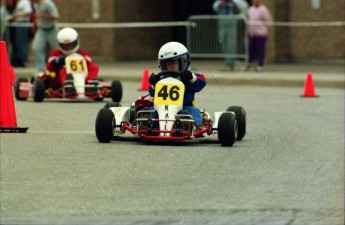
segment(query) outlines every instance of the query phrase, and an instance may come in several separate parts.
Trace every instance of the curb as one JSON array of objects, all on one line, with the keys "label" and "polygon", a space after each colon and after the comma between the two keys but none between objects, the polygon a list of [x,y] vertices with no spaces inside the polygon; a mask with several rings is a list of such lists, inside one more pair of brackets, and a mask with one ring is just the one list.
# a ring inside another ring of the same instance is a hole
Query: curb
[{"label": "curb", "polygon": [[[272,71],[257,73],[249,72],[245,73],[237,71],[236,72],[218,71],[210,70],[210,68],[206,69],[208,65],[206,62],[201,69],[206,73],[208,84],[217,85],[240,86],[256,86],[299,87],[303,87],[305,82],[305,73],[301,73],[300,71],[292,70],[289,67],[285,70]],[[129,63],[119,64],[101,64],[102,72],[101,70],[99,76],[105,79],[112,80],[116,80],[141,83],[144,69],[139,69],[144,67],[145,63],[138,64],[134,67]],[[314,74],[314,83],[317,88],[328,88],[345,89],[345,80],[344,75],[339,72],[339,68],[336,72],[329,70],[333,67],[327,67]],[[29,67],[25,68],[15,68],[15,72],[18,79],[22,77],[27,78],[35,76],[36,72],[35,67]]]}]

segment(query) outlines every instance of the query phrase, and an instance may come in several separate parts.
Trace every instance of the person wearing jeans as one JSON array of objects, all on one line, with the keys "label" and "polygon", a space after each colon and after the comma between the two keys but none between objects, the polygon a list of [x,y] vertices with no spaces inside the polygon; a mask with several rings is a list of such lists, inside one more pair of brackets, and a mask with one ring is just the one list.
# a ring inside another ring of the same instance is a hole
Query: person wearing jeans
[{"label": "person wearing jeans", "polygon": [[[29,34],[30,28],[29,26],[17,26],[13,28],[14,32],[14,43],[12,47],[11,64],[16,67],[25,67],[25,66],[28,61]],[[15,9],[11,17],[11,18],[13,22],[24,23],[29,23],[30,21],[30,17],[32,13],[32,9],[31,4],[29,0],[19,0],[16,5]]]},{"label": "person wearing jeans", "polygon": [[56,6],[52,0],[31,0],[35,6],[35,13],[34,22],[37,26],[37,30],[35,34],[33,42],[32,47],[34,54],[35,65],[39,73],[39,74],[44,73],[45,69],[47,54],[46,46],[49,45],[50,49],[55,49],[59,47],[58,42],[56,38],[58,31],[57,24],[56,26],[56,21],[59,17],[59,13]]},{"label": "person wearing jeans", "polygon": [[[224,18],[220,18],[218,22],[219,36],[219,41],[222,49],[222,53],[227,54],[236,54],[236,42],[238,34],[237,33],[237,23],[235,19]],[[213,4],[213,10],[219,15],[238,15],[240,12],[239,8],[234,0],[216,0]],[[225,64],[229,69],[234,70],[235,62],[234,57],[225,57]]]}]

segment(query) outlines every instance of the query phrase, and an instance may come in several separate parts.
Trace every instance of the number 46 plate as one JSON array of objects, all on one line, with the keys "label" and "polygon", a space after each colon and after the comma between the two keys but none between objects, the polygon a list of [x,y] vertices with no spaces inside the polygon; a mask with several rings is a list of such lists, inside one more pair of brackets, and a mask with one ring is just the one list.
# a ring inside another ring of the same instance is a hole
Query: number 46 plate
[{"label": "number 46 plate", "polygon": [[[161,82],[157,83],[155,88],[155,92],[154,101],[155,105],[181,105],[183,104],[184,92],[184,86],[181,82],[171,78],[168,78],[161,80]],[[170,84],[169,81],[173,81]]]}]

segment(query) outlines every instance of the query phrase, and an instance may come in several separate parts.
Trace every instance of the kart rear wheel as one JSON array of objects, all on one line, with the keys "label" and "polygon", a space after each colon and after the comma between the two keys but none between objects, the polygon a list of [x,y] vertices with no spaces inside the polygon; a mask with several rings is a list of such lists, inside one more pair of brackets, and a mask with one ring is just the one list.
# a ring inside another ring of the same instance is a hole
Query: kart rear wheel
[{"label": "kart rear wheel", "polygon": [[34,93],[33,97],[35,102],[42,102],[44,98],[45,92],[45,85],[43,80],[36,80],[34,84]]},{"label": "kart rear wheel", "polygon": [[27,98],[23,98],[19,96],[19,84],[22,82],[28,82],[28,79],[24,78],[18,78],[15,83],[14,90],[16,100],[25,100],[23,101],[27,100]]},{"label": "kart rear wheel", "polygon": [[237,134],[238,127],[237,126],[237,122],[234,114],[230,112],[225,112],[224,114],[223,112],[219,118],[218,125],[218,137],[220,144],[224,147],[232,147],[235,142]]},{"label": "kart rear wheel", "polygon": [[114,80],[113,82],[112,80],[111,89],[111,97],[114,103],[115,102],[120,102],[122,98],[122,92],[123,94],[122,86],[121,82],[118,80]]},{"label": "kart rear wheel", "polygon": [[114,131],[116,124],[115,116],[111,110],[106,108],[102,108],[98,113],[96,118],[95,129],[97,139],[102,143],[109,143],[112,139],[114,136]]},{"label": "kart rear wheel", "polygon": [[238,129],[237,140],[242,140],[246,133],[246,111],[240,106],[231,106],[225,111],[230,111],[235,113],[236,118],[238,125]]}]

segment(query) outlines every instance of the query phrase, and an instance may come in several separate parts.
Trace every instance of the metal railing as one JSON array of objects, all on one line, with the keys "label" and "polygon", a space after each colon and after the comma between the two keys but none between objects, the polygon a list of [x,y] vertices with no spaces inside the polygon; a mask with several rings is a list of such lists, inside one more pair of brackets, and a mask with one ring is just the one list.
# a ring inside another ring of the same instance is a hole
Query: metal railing
[{"label": "metal railing", "polygon": [[[255,22],[248,22],[244,16],[232,15],[192,15],[185,21],[148,22],[134,22],[112,23],[58,23],[58,27],[70,27],[88,29],[111,29],[161,27],[185,27],[187,32],[187,46],[193,58],[229,58],[246,59],[247,57],[248,46],[247,41],[247,28],[248,24],[255,24]],[[289,22],[273,21],[268,25],[279,27],[345,27],[345,21],[331,21],[309,22]],[[3,21],[1,21],[2,29],[6,27],[6,25],[12,27],[31,27],[32,23],[26,23],[12,22],[7,24]]]},{"label": "metal railing", "polygon": [[191,56],[195,58],[226,58],[230,57],[239,59],[240,58],[247,59],[247,26],[245,17],[233,15],[194,15],[187,18],[190,24],[187,28],[187,47],[191,53]]}]

